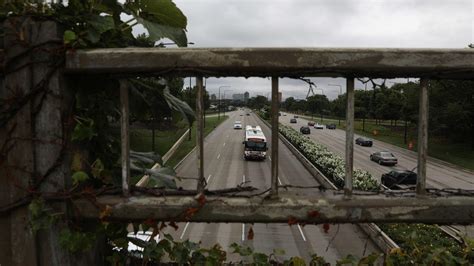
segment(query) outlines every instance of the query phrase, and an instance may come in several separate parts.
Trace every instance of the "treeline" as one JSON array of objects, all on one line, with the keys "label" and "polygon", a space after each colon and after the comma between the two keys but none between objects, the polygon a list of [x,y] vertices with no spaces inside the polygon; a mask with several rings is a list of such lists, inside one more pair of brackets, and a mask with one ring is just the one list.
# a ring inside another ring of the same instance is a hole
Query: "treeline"
[{"label": "treeline", "polygon": [[[474,81],[464,81],[444,80],[440,81],[431,81],[429,87],[429,128],[431,136],[444,137],[453,142],[471,142],[471,146],[474,150]],[[373,82],[373,88],[366,90],[355,89],[355,115],[356,119],[390,120],[392,125],[397,125],[397,121],[404,121],[416,125],[418,118],[419,83],[413,82],[392,85],[389,89],[385,84],[378,85]],[[338,118],[344,118],[346,109],[346,93],[333,100],[329,100],[325,95],[317,95],[311,96],[304,100],[299,100],[289,97],[280,105],[283,110],[311,115]],[[268,104],[267,99],[261,95],[249,100],[249,107],[260,108]]]}]

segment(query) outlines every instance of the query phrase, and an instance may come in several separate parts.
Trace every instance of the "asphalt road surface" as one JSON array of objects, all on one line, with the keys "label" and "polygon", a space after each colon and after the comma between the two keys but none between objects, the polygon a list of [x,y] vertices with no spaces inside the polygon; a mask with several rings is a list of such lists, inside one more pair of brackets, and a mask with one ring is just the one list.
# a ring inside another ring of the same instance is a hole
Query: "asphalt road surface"
[{"label": "asphalt road surface", "polygon": [[[269,254],[276,250],[284,250],[285,254],[276,258],[283,259],[298,255],[309,262],[311,254],[317,254],[326,258],[329,262],[333,263],[338,259],[350,254],[357,256],[367,255],[373,252],[381,252],[355,224],[331,225],[329,230],[326,234],[321,225],[291,226],[284,224],[233,224],[181,223],[176,231],[169,229],[174,238],[178,240],[188,239],[195,242],[201,242],[201,247],[210,247],[217,243],[228,252],[227,260],[232,261],[240,260],[239,257],[230,253],[229,247],[233,242],[253,247],[258,252]],[[205,176],[207,180],[209,189],[229,188],[234,187],[244,182],[261,190],[265,190],[270,187],[271,165],[271,156],[264,161],[244,161],[243,156],[243,144],[244,134],[243,130],[233,130],[233,122],[237,120],[242,122],[244,128],[248,125],[260,125],[264,131],[269,147],[271,142],[270,130],[252,113],[246,117],[246,111],[236,111],[228,114],[229,118],[206,137],[204,145],[205,153],[204,163],[205,167]],[[303,186],[317,186],[318,184],[310,174],[284,145],[280,141],[279,166],[279,183]],[[197,177],[196,155],[194,151],[177,169],[178,175],[186,177]],[[188,179],[178,185],[187,189],[196,188],[196,181]],[[299,189],[294,193],[307,194],[315,194],[322,193],[317,189]],[[248,230],[252,227],[254,234],[253,240],[248,239]]]},{"label": "asphalt road surface", "polygon": [[[365,147],[354,144],[354,167],[368,171],[380,182],[381,174],[394,170],[412,170],[416,172],[417,160],[417,153],[383,142],[377,140],[373,140],[373,147]],[[431,158],[427,159],[427,187],[436,188],[451,188],[474,189],[474,173],[460,168],[443,161]],[[334,130],[322,129],[315,129],[311,127],[311,132],[308,136],[315,142],[325,145],[328,149],[344,158],[345,150],[345,131],[338,129]],[[369,159],[370,154],[379,151],[391,151],[398,159],[398,164],[394,166],[387,166],[379,165]],[[294,115],[283,113],[287,116],[280,116],[279,122],[291,127],[299,131],[300,127],[307,124],[308,120],[299,117],[296,124],[290,124],[289,121]],[[362,136],[355,134],[354,139]]]}]

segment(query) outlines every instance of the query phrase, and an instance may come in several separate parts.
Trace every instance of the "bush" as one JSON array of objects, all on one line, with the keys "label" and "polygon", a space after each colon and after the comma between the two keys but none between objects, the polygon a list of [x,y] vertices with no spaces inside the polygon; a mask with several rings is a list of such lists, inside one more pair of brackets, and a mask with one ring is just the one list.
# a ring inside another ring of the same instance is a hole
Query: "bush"
[{"label": "bush", "polygon": [[[291,127],[280,125],[279,130],[285,137],[288,140],[309,160],[328,178],[338,187],[341,188],[344,186],[345,169],[345,163],[344,159],[328,150],[325,146],[313,142],[306,136],[302,135]],[[354,177],[353,183],[354,189],[368,191],[375,191],[380,189],[379,183],[372,176],[369,172],[359,169],[355,169],[353,173]]]}]

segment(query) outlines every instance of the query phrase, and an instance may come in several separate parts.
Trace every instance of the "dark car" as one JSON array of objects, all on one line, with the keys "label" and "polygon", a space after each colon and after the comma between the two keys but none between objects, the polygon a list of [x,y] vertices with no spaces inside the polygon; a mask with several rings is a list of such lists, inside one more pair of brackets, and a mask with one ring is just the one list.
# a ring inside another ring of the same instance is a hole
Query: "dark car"
[{"label": "dark car", "polygon": [[297,123],[297,120],[295,118],[291,118],[293,119],[290,119],[290,123]]},{"label": "dark car", "polygon": [[416,185],[417,179],[417,175],[415,172],[407,170],[396,170],[388,172],[382,175],[381,180],[383,185],[384,185],[390,189],[395,189],[399,188],[399,185]]},{"label": "dark car", "polygon": [[250,116],[250,114],[248,113],[246,113],[246,116]]},{"label": "dark car", "polygon": [[315,124],[315,122],[310,121],[306,124],[309,126],[314,126]]},{"label": "dark car", "polygon": [[381,152],[376,152],[370,155],[370,160],[374,161],[380,164],[381,165],[385,164],[386,165],[396,165],[398,162],[397,158],[390,152],[386,151],[379,151]]},{"label": "dark car", "polygon": [[373,142],[372,140],[367,138],[360,137],[355,140],[355,143],[362,146],[366,146],[371,147],[373,146]]},{"label": "dark car", "polygon": [[310,134],[310,128],[307,126],[303,126],[300,128],[300,132],[303,134]]},{"label": "dark car", "polygon": [[298,115],[294,115],[294,118],[299,118],[299,116]]},{"label": "dark car", "polygon": [[336,129],[336,125],[334,124],[327,124],[326,127],[328,129]]}]

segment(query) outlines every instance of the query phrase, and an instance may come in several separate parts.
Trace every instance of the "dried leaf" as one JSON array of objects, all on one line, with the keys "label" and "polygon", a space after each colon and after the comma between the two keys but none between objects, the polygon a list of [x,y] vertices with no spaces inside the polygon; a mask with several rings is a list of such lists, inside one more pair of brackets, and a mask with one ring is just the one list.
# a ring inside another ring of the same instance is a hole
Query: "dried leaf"
[{"label": "dried leaf", "polygon": [[189,208],[186,210],[185,217],[186,219],[190,219],[195,213],[199,211],[199,208]]},{"label": "dried leaf", "polygon": [[102,209],[99,215],[99,219],[102,220],[105,218],[110,216],[112,212],[112,207],[110,205],[106,205],[104,209]]},{"label": "dried leaf", "polygon": [[315,218],[320,216],[320,213],[318,211],[314,210],[313,211],[309,211],[307,215],[307,216],[311,218]]},{"label": "dried leaf", "polygon": [[329,233],[328,232],[330,228],[330,225],[328,223],[324,223],[326,224],[323,224],[323,228],[325,233]]},{"label": "dried leaf", "polygon": [[290,226],[298,223],[297,222],[297,221],[295,217],[291,216],[288,218],[288,225],[290,225]]},{"label": "dried leaf", "polygon": [[202,206],[206,203],[206,199],[205,195],[201,193],[198,197],[197,200],[200,206]]},{"label": "dried leaf", "polygon": [[254,234],[253,227],[250,227],[248,231],[247,238],[249,240],[253,240],[254,236]]}]

